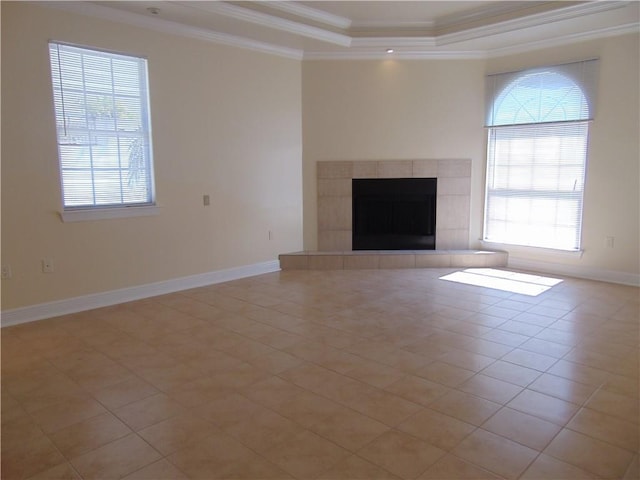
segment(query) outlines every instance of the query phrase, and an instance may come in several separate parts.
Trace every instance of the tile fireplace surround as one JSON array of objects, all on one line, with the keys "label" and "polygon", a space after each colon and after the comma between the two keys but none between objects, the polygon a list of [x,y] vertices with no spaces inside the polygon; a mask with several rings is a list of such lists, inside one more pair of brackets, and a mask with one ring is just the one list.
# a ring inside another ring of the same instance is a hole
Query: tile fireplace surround
[{"label": "tile fireplace surround", "polygon": [[452,159],[438,160],[427,159],[421,160],[376,161],[321,161],[317,163],[318,221],[318,250],[323,251],[352,251],[352,178],[437,178],[436,245],[437,250],[460,250],[469,248],[470,195],[471,159]]},{"label": "tile fireplace surround", "polygon": [[[374,161],[321,161],[317,163],[318,221],[318,252],[305,251],[279,255],[281,269],[367,269],[445,267],[506,267],[508,256],[506,252],[469,251],[470,191],[471,159],[451,159],[443,160],[427,159],[423,160]],[[402,251],[352,251],[352,182],[353,178],[437,178],[436,241],[436,250]]]}]

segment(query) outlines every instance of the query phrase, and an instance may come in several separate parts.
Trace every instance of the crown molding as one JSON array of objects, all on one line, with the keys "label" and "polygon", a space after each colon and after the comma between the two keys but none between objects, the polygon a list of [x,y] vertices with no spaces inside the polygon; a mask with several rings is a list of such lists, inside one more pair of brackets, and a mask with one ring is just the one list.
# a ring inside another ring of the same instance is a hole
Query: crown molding
[{"label": "crown molding", "polygon": [[437,47],[436,38],[431,36],[411,37],[401,37],[391,36],[389,37],[371,37],[353,38],[351,47],[356,48],[399,48],[403,47],[408,48],[419,48],[421,49]]},{"label": "crown molding", "polygon": [[279,1],[275,2],[269,2],[268,7],[277,10],[302,18],[309,20],[332,27],[346,30],[350,28],[352,23],[350,19],[313,8],[305,6],[293,1]]},{"label": "crown molding", "polygon": [[[460,51],[449,49],[440,49],[433,38],[429,37],[418,39],[412,37],[399,39],[393,37],[382,39],[354,39],[358,49],[344,52],[305,52],[303,60],[387,60],[391,59],[402,60],[453,60],[494,58],[575,43],[628,34],[640,33],[640,24],[634,22],[623,25],[604,28],[588,32],[563,35],[538,41],[530,41],[501,48],[489,50],[474,50]],[[386,53],[386,48],[392,47],[397,50],[392,54]]]},{"label": "crown molding", "polygon": [[477,50],[464,51],[444,50],[429,50],[407,49],[389,54],[383,50],[377,49],[375,50],[358,50],[339,52],[305,52],[303,58],[304,61],[325,60],[474,60],[487,58],[486,52]]},{"label": "crown molding", "polygon": [[522,53],[530,51],[556,47],[562,45],[628,34],[635,33],[640,33],[640,25],[635,22],[622,25],[604,28],[583,33],[569,34],[553,38],[517,45],[494,49],[487,53],[487,58],[493,58]]},{"label": "crown molding", "polygon": [[453,44],[476,39],[510,32],[575,18],[621,8],[628,6],[632,2],[626,1],[598,1],[584,4],[574,5],[556,10],[552,11],[535,14],[522,18],[508,20],[485,26],[468,29],[458,32],[440,35],[435,37],[437,45],[441,46]]},{"label": "crown molding", "polygon": [[249,23],[255,24],[267,28],[303,36],[333,44],[346,47],[350,46],[352,40],[350,36],[338,33],[286,19],[253,10],[224,2],[175,2],[168,2],[182,7],[216,14],[232,18]]},{"label": "crown molding", "polygon": [[[634,33],[640,33],[640,25],[636,22],[604,28],[584,33],[575,33],[542,40],[535,42],[527,42],[496,49],[486,50],[425,50],[426,45],[433,42],[432,38],[430,42],[423,41],[412,44],[402,38],[404,45],[395,44],[391,41],[387,43],[382,42],[383,39],[375,39],[367,45],[368,50],[353,50],[346,52],[313,52],[304,54],[304,60],[472,60],[501,57],[569,44]],[[386,53],[385,48],[391,46],[403,49],[397,50],[392,54]],[[377,46],[376,50],[371,50]]]},{"label": "crown molding", "polygon": [[36,3],[44,7],[116,22],[156,31],[205,41],[240,48],[297,60],[302,60],[303,56],[302,50],[273,45],[269,43],[256,41],[241,37],[188,26],[175,22],[162,19],[147,17],[143,15],[94,4],[82,2],[52,2],[42,1]]}]

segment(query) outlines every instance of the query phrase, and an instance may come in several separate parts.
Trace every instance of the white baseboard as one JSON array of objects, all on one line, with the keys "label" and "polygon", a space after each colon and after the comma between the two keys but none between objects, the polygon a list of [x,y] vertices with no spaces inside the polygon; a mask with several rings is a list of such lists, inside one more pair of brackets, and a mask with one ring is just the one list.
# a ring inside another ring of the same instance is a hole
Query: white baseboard
[{"label": "white baseboard", "polygon": [[631,273],[597,268],[538,261],[515,257],[510,253],[508,260],[508,267],[511,268],[551,274],[555,274],[587,279],[634,286],[640,286],[640,275]]},{"label": "white baseboard", "polygon": [[[4,327],[117,304],[175,292],[278,271],[280,267],[278,259],[265,262],[168,280],[144,285],[76,297],[3,311],[1,313],[0,325]],[[640,286],[640,275],[631,273],[571,265],[537,261],[514,257],[510,255],[508,261],[509,268],[588,279],[635,286]]]},{"label": "white baseboard", "polygon": [[53,317],[117,304],[198,287],[279,271],[280,267],[278,260],[264,262],[222,270],[215,271],[148,284],[110,291],[97,293],[2,311],[1,316],[1,326],[4,327]]}]

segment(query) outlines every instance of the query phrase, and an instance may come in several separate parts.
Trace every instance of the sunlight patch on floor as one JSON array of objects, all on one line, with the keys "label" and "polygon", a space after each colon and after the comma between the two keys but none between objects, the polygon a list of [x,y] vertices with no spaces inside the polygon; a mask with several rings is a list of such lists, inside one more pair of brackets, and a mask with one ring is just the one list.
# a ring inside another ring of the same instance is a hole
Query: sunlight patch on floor
[{"label": "sunlight patch on floor", "polygon": [[464,284],[490,288],[520,294],[531,296],[536,296],[548,290],[552,287],[562,282],[562,280],[554,278],[493,269],[489,268],[470,268],[440,277],[440,279]]}]

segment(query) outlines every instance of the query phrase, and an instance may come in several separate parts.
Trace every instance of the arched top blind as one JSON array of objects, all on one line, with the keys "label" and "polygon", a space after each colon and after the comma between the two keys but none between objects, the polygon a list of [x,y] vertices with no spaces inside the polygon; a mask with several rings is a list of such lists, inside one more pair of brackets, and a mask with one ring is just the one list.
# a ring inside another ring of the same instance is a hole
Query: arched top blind
[{"label": "arched top blind", "polygon": [[532,69],[525,72],[511,72],[487,76],[487,126],[527,125],[526,124],[592,120],[594,116],[596,69],[597,60],[588,60],[568,64]]}]

